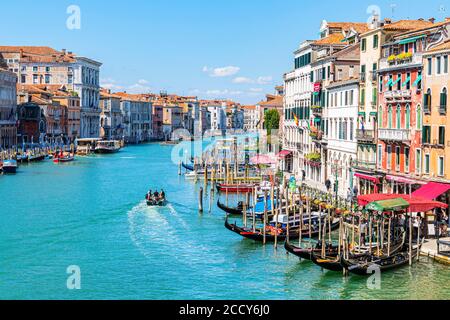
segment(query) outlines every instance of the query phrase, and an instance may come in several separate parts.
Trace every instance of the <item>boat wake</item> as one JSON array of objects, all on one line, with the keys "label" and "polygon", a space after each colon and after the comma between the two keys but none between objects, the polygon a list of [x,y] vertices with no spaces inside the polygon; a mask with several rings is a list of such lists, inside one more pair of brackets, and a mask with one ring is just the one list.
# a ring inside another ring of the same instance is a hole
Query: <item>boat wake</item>
[{"label": "boat wake", "polygon": [[[148,207],[144,200],[128,212],[129,234],[133,243],[145,258],[152,259],[152,263],[167,263],[167,260],[174,259],[179,263],[188,265],[203,264],[208,260],[207,256],[214,253],[206,246],[190,238],[193,232],[188,224],[183,219],[174,207],[170,204],[165,207]],[[163,255],[165,259],[158,259]]]}]

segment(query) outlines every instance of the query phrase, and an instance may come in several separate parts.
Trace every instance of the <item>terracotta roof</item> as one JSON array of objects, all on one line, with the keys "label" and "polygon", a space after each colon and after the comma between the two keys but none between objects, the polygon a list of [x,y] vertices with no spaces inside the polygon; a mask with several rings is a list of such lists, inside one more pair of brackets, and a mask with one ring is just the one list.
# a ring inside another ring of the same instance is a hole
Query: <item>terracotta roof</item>
[{"label": "terracotta roof", "polygon": [[0,52],[15,53],[19,53],[22,51],[23,53],[27,53],[37,55],[48,55],[57,54],[61,54],[63,53],[52,48],[45,46],[0,46]]},{"label": "terracotta roof", "polygon": [[401,20],[385,25],[382,27],[384,30],[399,31],[405,31],[431,27],[435,25],[431,22],[426,20]]},{"label": "terracotta roof", "polygon": [[256,110],[256,106],[254,105],[248,105],[246,106],[242,106],[241,108],[245,110]]},{"label": "terracotta roof", "polygon": [[340,29],[344,31],[347,31],[353,28],[356,32],[361,33],[367,32],[369,29],[367,23],[344,22],[327,22],[328,27],[334,29]]},{"label": "terracotta roof", "polygon": [[276,96],[268,95],[268,99],[267,101],[263,101],[259,103],[260,106],[275,107],[283,107],[283,103],[284,101],[283,96]]},{"label": "terracotta roof", "polygon": [[330,34],[330,35],[324,38],[317,40],[312,44],[317,45],[329,45],[340,44],[345,45],[349,43],[346,41],[344,41],[345,38],[343,34],[339,33],[333,33],[335,34]]},{"label": "terracotta roof", "polygon": [[450,39],[447,40],[441,44],[427,51],[427,53],[432,52],[437,52],[446,50],[450,50]]}]

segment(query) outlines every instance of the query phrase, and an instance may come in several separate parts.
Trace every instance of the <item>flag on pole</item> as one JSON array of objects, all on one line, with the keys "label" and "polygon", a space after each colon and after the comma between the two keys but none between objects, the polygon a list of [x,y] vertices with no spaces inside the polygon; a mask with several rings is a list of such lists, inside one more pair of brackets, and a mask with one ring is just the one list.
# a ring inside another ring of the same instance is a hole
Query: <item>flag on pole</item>
[{"label": "flag on pole", "polygon": [[299,120],[296,114],[294,112],[294,120],[297,127],[299,127]]}]

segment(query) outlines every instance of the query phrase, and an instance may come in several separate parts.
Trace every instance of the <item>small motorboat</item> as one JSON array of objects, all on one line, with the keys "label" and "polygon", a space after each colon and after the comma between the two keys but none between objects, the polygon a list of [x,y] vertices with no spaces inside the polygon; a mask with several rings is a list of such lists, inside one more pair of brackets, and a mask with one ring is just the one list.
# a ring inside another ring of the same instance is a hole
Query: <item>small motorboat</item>
[{"label": "small motorboat", "polygon": [[163,199],[154,199],[146,200],[147,204],[147,206],[152,207],[158,206],[161,207],[166,205],[167,203],[166,199],[165,198]]},{"label": "small motorboat", "polygon": [[26,154],[21,154],[16,156],[18,162],[22,162],[20,163],[28,161],[28,155]]},{"label": "small motorboat", "polygon": [[56,163],[64,163],[71,162],[75,160],[74,156],[65,156],[63,157],[58,157],[53,159],[53,162]]},{"label": "small motorboat", "polygon": [[4,174],[15,174],[17,171],[17,166],[18,168],[17,161],[12,159],[11,159],[9,160],[5,160],[3,161],[2,170]]}]

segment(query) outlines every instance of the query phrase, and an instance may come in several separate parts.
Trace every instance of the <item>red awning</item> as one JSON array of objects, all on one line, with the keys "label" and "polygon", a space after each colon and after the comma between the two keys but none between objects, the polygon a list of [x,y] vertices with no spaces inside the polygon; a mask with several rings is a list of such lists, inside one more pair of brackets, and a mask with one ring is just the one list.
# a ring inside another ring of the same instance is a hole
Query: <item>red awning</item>
[{"label": "red awning", "polygon": [[277,160],[276,160],[271,157],[267,155],[258,155],[256,156],[251,158],[250,161],[252,164],[259,165],[266,165],[277,164]]},{"label": "red awning", "polygon": [[283,159],[292,154],[292,152],[287,150],[285,150],[281,151],[280,153],[278,153],[277,157],[281,159]]},{"label": "red awning", "polygon": [[410,204],[410,208],[409,208],[411,212],[424,212],[432,210],[436,208],[441,208],[445,209],[448,208],[448,205],[441,202],[433,201],[427,199],[422,197],[405,195],[406,194],[373,194],[369,195],[364,195],[358,196],[358,204],[361,206],[365,206],[371,202],[401,198],[405,200]]},{"label": "red awning", "polygon": [[379,184],[379,178],[373,176],[361,174],[360,173],[356,173],[355,176],[356,177],[361,179],[370,181],[376,184]]},{"label": "red awning", "polygon": [[431,182],[426,185],[422,187],[418,190],[411,194],[414,196],[417,196],[426,199],[430,200],[434,200],[443,194],[450,190],[450,184],[445,184],[439,183]]},{"label": "red awning", "polygon": [[412,185],[419,184],[424,185],[427,183],[421,181],[410,179],[398,176],[387,175],[386,178],[386,180],[406,184]]}]

